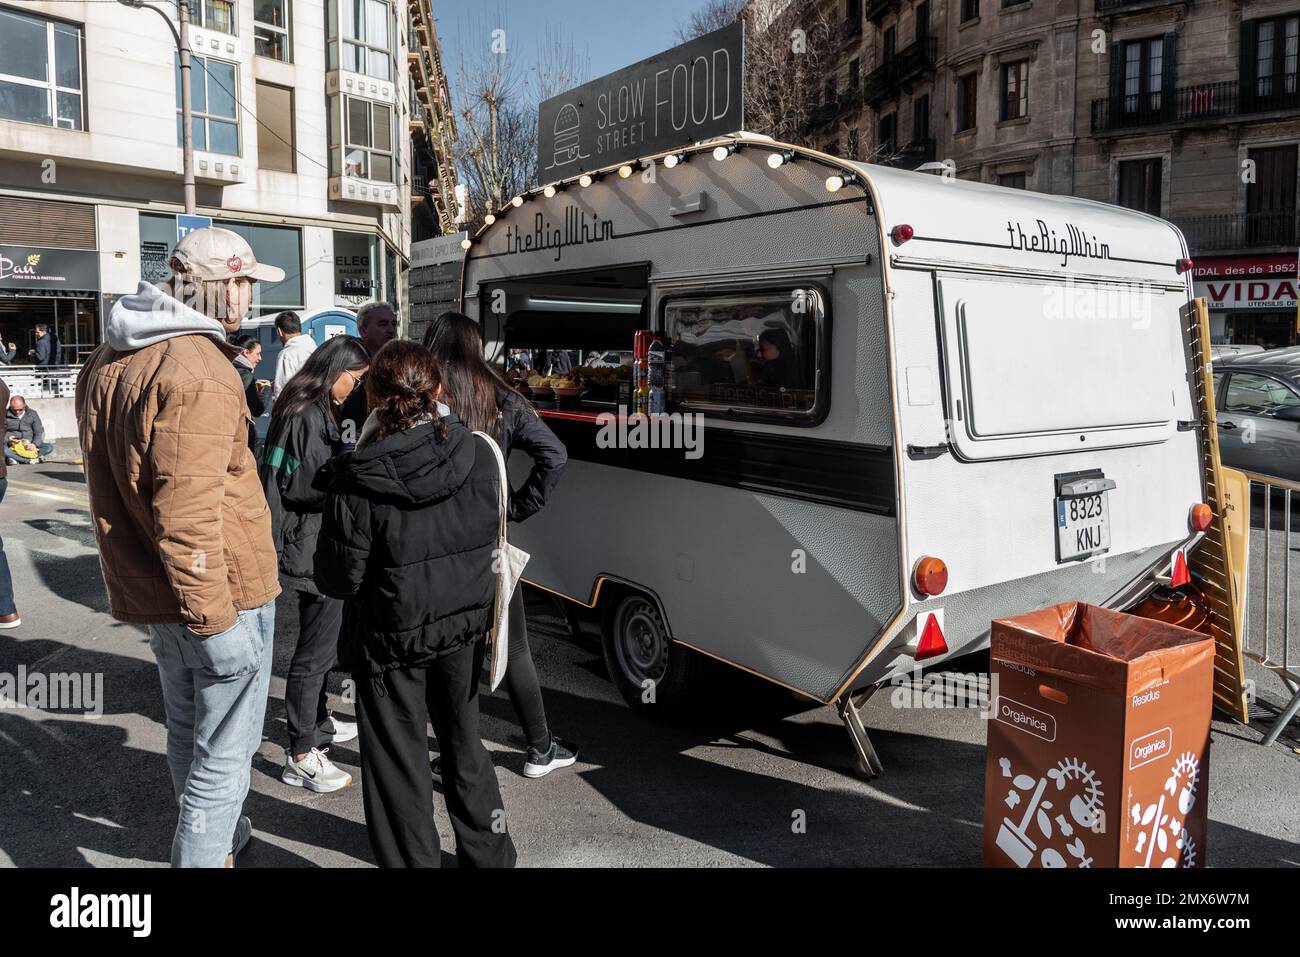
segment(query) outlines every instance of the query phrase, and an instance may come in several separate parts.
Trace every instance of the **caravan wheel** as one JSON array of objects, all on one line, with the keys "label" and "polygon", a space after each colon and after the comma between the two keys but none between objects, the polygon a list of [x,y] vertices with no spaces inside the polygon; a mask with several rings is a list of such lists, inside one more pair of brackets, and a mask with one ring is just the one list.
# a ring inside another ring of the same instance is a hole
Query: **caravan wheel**
[{"label": "caravan wheel", "polygon": [[677,704],[683,697],[694,662],[689,650],[670,641],[666,627],[655,603],[642,595],[634,594],[623,598],[614,608],[603,630],[604,659],[611,679],[627,702],[635,709],[653,712],[656,706]]}]

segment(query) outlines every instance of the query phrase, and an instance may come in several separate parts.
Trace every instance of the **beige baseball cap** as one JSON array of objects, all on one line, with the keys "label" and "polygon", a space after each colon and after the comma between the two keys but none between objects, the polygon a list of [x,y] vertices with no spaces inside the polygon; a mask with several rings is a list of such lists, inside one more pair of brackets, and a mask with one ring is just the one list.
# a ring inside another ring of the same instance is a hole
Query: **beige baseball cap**
[{"label": "beige baseball cap", "polygon": [[220,227],[208,227],[190,231],[173,249],[171,258],[178,261],[184,274],[200,280],[222,280],[241,277],[270,282],[281,282],[285,276],[284,270],[278,267],[259,263],[247,241],[237,233]]}]

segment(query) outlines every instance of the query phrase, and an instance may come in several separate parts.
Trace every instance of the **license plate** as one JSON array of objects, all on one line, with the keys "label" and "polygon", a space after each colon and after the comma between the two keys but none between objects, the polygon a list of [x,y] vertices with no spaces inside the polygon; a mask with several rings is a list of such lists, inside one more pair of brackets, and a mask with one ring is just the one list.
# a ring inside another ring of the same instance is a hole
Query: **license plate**
[{"label": "license plate", "polygon": [[1058,562],[1064,562],[1107,550],[1110,546],[1110,525],[1106,491],[1093,494],[1055,498],[1058,541]]}]

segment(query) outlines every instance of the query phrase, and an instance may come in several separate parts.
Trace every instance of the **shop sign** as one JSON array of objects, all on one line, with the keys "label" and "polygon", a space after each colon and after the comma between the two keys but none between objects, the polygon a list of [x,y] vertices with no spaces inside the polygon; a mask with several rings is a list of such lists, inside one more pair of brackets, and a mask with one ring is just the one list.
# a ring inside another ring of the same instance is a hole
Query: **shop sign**
[{"label": "shop sign", "polygon": [[1297,305],[1297,291],[1300,287],[1297,277],[1297,258],[1294,253],[1270,256],[1244,257],[1215,257],[1196,261],[1193,271],[1195,295],[1206,298],[1209,309],[1213,311],[1246,310],[1273,310],[1294,309]]},{"label": "shop sign", "polygon": [[0,288],[12,290],[55,291],[97,291],[99,287],[99,258],[97,252],[92,251],[57,249],[32,246],[0,245]]}]

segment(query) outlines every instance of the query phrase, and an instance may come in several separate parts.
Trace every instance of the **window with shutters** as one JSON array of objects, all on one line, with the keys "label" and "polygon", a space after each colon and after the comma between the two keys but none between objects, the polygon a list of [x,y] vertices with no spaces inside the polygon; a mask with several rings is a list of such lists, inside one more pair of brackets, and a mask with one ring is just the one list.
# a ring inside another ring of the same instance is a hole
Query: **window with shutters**
[{"label": "window with shutters", "polygon": [[930,97],[928,93],[914,98],[913,105],[912,132],[912,143],[919,143],[930,138]]},{"label": "window with shutters", "polygon": [[961,0],[960,13],[960,23],[966,23],[979,17],[979,6],[980,0]]},{"label": "window with shutters", "polygon": [[1003,121],[1028,117],[1028,61],[1020,61],[1003,64],[1001,68],[1002,80],[1002,102],[1001,111]]},{"label": "window with shutters", "polygon": [[1250,89],[1257,109],[1281,108],[1294,105],[1297,99],[1297,62],[1300,44],[1300,16],[1287,16],[1254,21],[1254,49],[1248,52],[1253,63],[1253,82]]},{"label": "window with shutters", "polygon": [[917,5],[915,9],[915,36],[916,40],[923,40],[929,36],[929,14],[930,12],[928,0]]},{"label": "window with shutters", "polygon": [[974,129],[976,124],[977,92],[977,74],[973,73],[957,78],[956,117],[956,133]]},{"label": "window with shutters", "polygon": [[881,158],[887,160],[897,151],[897,114],[892,112],[879,117],[877,142]]},{"label": "window with shutters", "polygon": [[1254,168],[1254,181],[1247,184],[1247,207],[1245,221],[1245,237],[1247,244],[1252,246],[1269,245],[1296,246],[1297,149],[1295,145],[1250,149],[1247,155]]},{"label": "window with shutters", "polygon": [[1166,122],[1173,118],[1173,107],[1176,101],[1174,90],[1176,82],[1175,68],[1176,34],[1169,34],[1125,41],[1113,45],[1110,84],[1111,115],[1109,124],[1114,127],[1136,126]]},{"label": "window with shutters", "polygon": [[1118,205],[1157,216],[1161,215],[1162,161],[1159,157],[1122,161],[1118,165]]},{"label": "window with shutters", "polygon": [[892,26],[884,30],[882,37],[882,63],[887,63],[894,58],[896,50],[896,28]]}]

